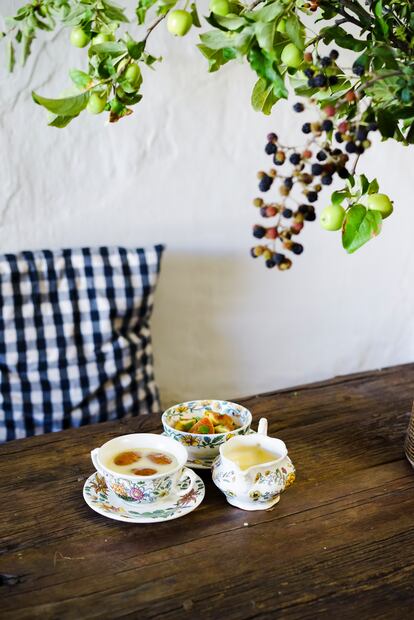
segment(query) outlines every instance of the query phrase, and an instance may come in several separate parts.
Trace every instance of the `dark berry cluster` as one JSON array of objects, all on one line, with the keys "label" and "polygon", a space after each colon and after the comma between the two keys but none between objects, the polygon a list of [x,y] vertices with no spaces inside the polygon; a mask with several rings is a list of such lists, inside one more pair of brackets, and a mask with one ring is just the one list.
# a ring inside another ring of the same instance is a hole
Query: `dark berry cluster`
[{"label": "dark berry cluster", "polygon": [[335,139],[340,144],[345,143],[345,151],[350,154],[355,153],[359,155],[363,154],[365,150],[371,146],[371,142],[369,139],[369,133],[377,130],[377,124],[374,122],[367,123],[353,120],[354,121],[343,121],[338,124],[335,133]]},{"label": "dark berry cluster", "polygon": [[307,84],[310,88],[325,89],[338,83],[338,75],[340,72],[336,64],[338,53],[336,50],[332,50],[328,56],[321,57],[317,55],[316,59],[311,52],[306,52],[304,55],[304,60],[306,64],[304,70],[304,74],[307,79]]}]

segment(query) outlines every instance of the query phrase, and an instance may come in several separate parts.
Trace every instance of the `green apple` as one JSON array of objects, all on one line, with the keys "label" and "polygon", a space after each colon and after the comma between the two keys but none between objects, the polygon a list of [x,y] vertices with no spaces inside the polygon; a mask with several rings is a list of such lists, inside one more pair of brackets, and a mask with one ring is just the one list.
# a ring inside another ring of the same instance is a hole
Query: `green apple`
[{"label": "green apple", "polygon": [[276,31],[282,33],[283,35],[286,31],[286,22],[284,19],[280,19],[277,25],[276,30]]},{"label": "green apple", "polygon": [[387,218],[393,211],[393,205],[389,197],[385,194],[376,193],[368,196],[367,205],[368,209],[373,210],[379,211],[383,219]]},{"label": "green apple", "polygon": [[167,23],[167,28],[169,32],[175,36],[185,36],[190,29],[192,25],[192,19],[191,14],[184,10],[179,9],[172,11],[168,14]]},{"label": "green apple", "polygon": [[81,48],[85,47],[89,43],[90,39],[89,35],[80,27],[75,27],[77,28],[73,28],[70,34],[70,41],[72,45],[76,47]]},{"label": "green apple", "polygon": [[87,104],[86,108],[88,112],[95,115],[102,113],[106,105],[107,99],[105,95],[100,95],[97,93],[92,93]]},{"label": "green apple", "polygon": [[138,85],[141,79],[141,71],[137,63],[130,63],[127,68],[124,74],[124,77],[127,82],[133,87]]},{"label": "green apple", "polygon": [[297,69],[301,64],[303,60],[303,53],[292,43],[288,43],[283,49],[281,55],[281,59],[284,64],[288,67]]},{"label": "green apple", "polygon": [[228,1],[229,0],[211,0],[209,6],[211,12],[219,16],[225,16],[229,14],[230,12],[230,5]]},{"label": "green apple", "polygon": [[97,35],[93,37],[92,41],[92,45],[97,45],[105,43],[114,41],[115,38],[113,34],[105,33],[98,33]]},{"label": "green apple", "polygon": [[342,225],[345,215],[345,210],[342,206],[338,205],[330,205],[323,210],[320,217],[320,222],[323,229],[330,231],[335,231],[340,229]]}]

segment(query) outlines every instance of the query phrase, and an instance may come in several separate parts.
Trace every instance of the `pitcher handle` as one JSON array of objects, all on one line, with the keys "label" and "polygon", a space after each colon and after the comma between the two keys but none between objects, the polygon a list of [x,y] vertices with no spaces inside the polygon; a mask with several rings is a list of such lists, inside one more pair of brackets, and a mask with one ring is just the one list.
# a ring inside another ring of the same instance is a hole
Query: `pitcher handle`
[{"label": "pitcher handle", "polygon": [[268,430],[268,422],[266,418],[261,418],[259,421],[257,433],[263,435],[267,436]]}]

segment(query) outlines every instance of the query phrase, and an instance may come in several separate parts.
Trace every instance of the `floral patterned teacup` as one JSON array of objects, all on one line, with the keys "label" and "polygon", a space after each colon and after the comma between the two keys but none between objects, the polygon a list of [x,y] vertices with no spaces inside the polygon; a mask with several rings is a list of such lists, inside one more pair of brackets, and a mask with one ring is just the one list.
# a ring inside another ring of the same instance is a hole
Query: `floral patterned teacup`
[{"label": "floral patterned teacup", "polygon": [[[243,435],[249,431],[252,418],[250,411],[242,406],[228,401],[218,400],[195,400],[178,404],[171,407],[163,413],[162,418],[163,427],[166,434],[182,444],[187,448],[189,459],[197,462],[201,462],[205,459],[211,459],[218,455],[220,445],[235,435]],[[174,428],[175,423],[179,418],[180,414],[185,413],[199,415],[205,411],[214,411],[221,414],[226,414],[233,417],[238,427],[228,433],[210,434],[198,434],[181,431]]]},{"label": "floral patterned teacup", "polygon": [[[234,437],[220,447],[220,454],[215,460],[212,467],[213,481],[225,495],[229,503],[244,510],[267,510],[280,500],[280,493],[293,483],[295,479],[295,469],[287,454],[287,448],[283,441],[267,436],[267,420],[263,417],[259,423],[258,434]],[[238,446],[260,446],[275,455],[274,459],[267,462],[251,466],[243,470],[233,461],[228,458],[229,452]]]},{"label": "floral patterned teacup", "polygon": [[[97,471],[104,477],[107,484],[118,497],[129,504],[150,504],[166,498],[170,495],[179,496],[189,491],[187,487],[183,490],[179,487],[183,477],[190,477],[193,484],[195,477],[194,471],[187,469],[183,472],[187,459],[187,453],[186,448],[170,438],[154,434],[137,433],[117,437],[107,442],[100,447],[91,451],[91,459]],[[103,464],[109,456],[122,451],[134,450],[142,448],[150,448],[155,451],[171,453],[177,460],[175,468],[166,472],[147,476],[121,474],[111,470]]]}]

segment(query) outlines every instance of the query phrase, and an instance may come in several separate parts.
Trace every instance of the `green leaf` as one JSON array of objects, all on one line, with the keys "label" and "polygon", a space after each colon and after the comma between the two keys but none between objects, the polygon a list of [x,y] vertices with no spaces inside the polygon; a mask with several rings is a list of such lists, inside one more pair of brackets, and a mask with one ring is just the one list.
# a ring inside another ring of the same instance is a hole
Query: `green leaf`
[{"label": "green leaf", "polygon": [[238,52],[233,48],[226,48],[219,50],[215,50],[211,49],[204,45],[198,44],[197,46],[200,50],[203,55],[208,59],[209,68],[209,72],[213,72],[217,71],[220,67],[236,57]]},{"label": "green leaf", "polygon": [[109,2],[106,0],[102,0],[103,5],[105,14],[108,19],[112,21],[121,22],[125,23],[130,21],[125,14],[122,8],[114,4]]},{"label": "green leaf", "polygon": [[296,15],[292,14],[286,19],[286,33],[294,45],[301,50],[304,48],[304,34],[303,27]]},{"label": "green leaf", "polygon": [[389,111],[385,109],[379,109],[377,113],[377,117],[378,127],[381,134],[384,138],[389,138],[393,137],[396,128],[398,123],[398,119]]},{"label": "green leaf", "polygon": [[13,72],[13,71],[15,64],[15,52],[13,44],[9,39],[7,46],[7,65],[9,73]]},{"label": "green leaf", "polygon": [[382,0],[378,0],[374,5],[374,13],[376,17],[376,19],[381,29],[384,36],[387,36],[389,31],[389,27],[387,23],[383,18],[383,5]]},{"label": "green leaf", "polygon": [[267,23],[257,22],[254,27],[256,39],[260,47],[270,53],[274,50],[275,23],[273,22],[269,22]]},{"label": "green leaf", "polygon": [[145,48],[145,43],[146,42],[142,41],[137,42],[132,40],[128,40],[126,46],[127,44],[127,49],[129,54],[134,60],[138,60],[141,56]]},{"label": "green leaf", "polygon": [[369,187],[369,182],[367,178],[364,174],[361,174],[359,178],[359,181],[361,190],[361,194],[366,194]]},{"label": "green leaf", "polygon": [[334,191],[331,196],[331,201],[334,206],[341,205],[345,198],[349,197],[349,193],[348,190],[343,190],[339,191]]},{"label": "green leaf", "polygon": [[263,22],[267,22],[274,21],[277,17],[281,15],[285,12],[285,8],[284,4],[279,0],[277,0],[268,4],[264,7],[258,11],[248,14],[249,16],[251,15],[258,21]]},{"label": "green leaf", "polygon": [[84,72],[77,69],[72,69],[69,71],[69,75],[74,84],[78,87],[82,89],[87,88],[91,85],[92,79],[89,75]]},{"label": "green leaf", "polygon": [[363,40],[354,38],[353,36],[349,34],[342,28],[338,26],[329,26],[321,29],[320,34],[323,38],[323,40],[327,45],[334,40],[338,45],[344,48],[354,50],[352,51],[358,52],[363,50],[367,48],[368,42]]},{"label": "green leaf", "polygon": [[49,126],[60,128],[63,128],[67,126],[75,117],[76,116],[56,116],[53,120],[48,123],[48,127]]},{"label": "green leaf", "polygon": [[90,48],[90,51],[100,56],[119,56],[127,51],[126,47],[124,43],[114,42],[107,42],[94,45]]},{"label": "green leaf", "polygon": [[44,98],[32,91],[32,99],[38,104],[44,107],[49,111],[59,116],[68,116],[73,117],[78,115],[86,106],[90,96],[89,92],[82,93],[78,95],[60,99],[52,99]]},{"label": "green leaf", "polygon": [[259,78],[254,87],[252,93],[251,100],[252,106],[256,111],[260,111],[267,115],[271,113],[272,108],[279,98],[275,94],[272,85],[267,85],[266,79]]},{"label": "green leaf", "polygon": [[232,15],[230,14],[226,16],[221,16],[215,15],[214,17],[215,21],[227,30],[234,31],[232,30],[237,30],[241,28],[246,25],[246,21],[243,17],[236,15]]},{"label": "green leaf", "polygon": [[200,39],[202,43],[211,49],[238,48],[242,53],[246,53],[253,35],[253,30],[249,28],[245,28],[242,32],[225,32],[218,30],[209,31],[200,35]]},{"label": "green leaf", "polygon": [[378,193],[379,187],[379,185],[377,179],[373,179],[369,184],[367,191],[368,194]]},{"label": "green leaf", "polygon": [[361,205],[353,205],[347,212],[345,218],[343,227],[342,242],[344,248],[349,253],[353,253],[372,238],[380,234],[382,221],[381,213],[377,211],[368,210]]},{"label": "green leaf", "polygon": [[193,2],[191,5],[191,10],[192,22],[194,26],[198,28],[201,27],[201,23],[198,14],[196,4]]}]

